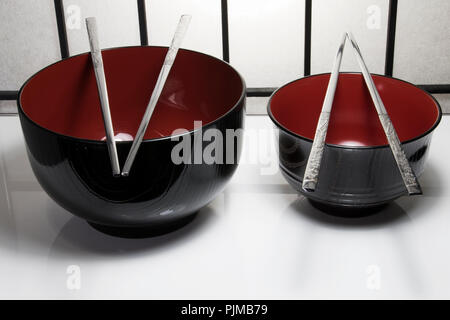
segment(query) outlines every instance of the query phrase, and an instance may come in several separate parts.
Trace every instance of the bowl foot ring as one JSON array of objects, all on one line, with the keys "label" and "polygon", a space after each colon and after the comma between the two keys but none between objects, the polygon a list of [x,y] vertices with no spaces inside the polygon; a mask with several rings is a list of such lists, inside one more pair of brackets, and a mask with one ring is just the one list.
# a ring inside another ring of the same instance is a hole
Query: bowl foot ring
[{"label": "bowl foot ring", "polygon": [[332,216],[348,218],[359,218],[373,215],[378,213],[384,209],[389,203],[382,203],[369,206],[336,206],[320,202],[310,199],[308,199],[312,206],[317,209],[324,213]]},{"label": "bowl foot ring", "polygon": [[104,225],[91,222],[87,221],[90,226],[96,230],[108,235],[116,237],[134,239],[145,238],[149,238],[163,235],[177,230],[185,226],[194,220],[198,212],[194,212],[196,213],[191,214],[186,217],[179,219],[175,222],[162,224],[157,225],[148,227],[120,227]]}]

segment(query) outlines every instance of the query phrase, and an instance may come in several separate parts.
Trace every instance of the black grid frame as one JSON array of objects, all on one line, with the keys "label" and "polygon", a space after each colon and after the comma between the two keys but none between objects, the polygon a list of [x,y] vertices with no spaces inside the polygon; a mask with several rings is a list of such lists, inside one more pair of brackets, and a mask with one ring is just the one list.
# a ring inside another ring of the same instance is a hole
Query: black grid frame
[{"label": "black grid frame", "polygon": [[[389,7],[387,27],[387,37],[385,63],[385,76],[393,76],[395,43],[398,7],[398,0],[389,0]],[[305,25],[304,44],[304,76],[311,75],[311,46],[312,10],[313,0],[305,0],[305,17],[304,21]],[[67,33],[65,23],[64,5],[62,0],[54,0],[54,5],[58,32],[60,51],[62,60],[70,56]],[[222,59],[230,63],[228,9],[228,0],[221,0],[222,49]],[[146,10],[146,0],[136,0],[137,3],[140,38],[141,45],[148,45],[148,30]],[[431,94],[450,94],[450,84],[426,84],[428,85],[417,85]],[[271,95],[276,88],[270,87],[252,87],[247,89],[247,97],[267,97]],[[0,91],[0,100],[16,100],[18,95],[18,91]]]}]

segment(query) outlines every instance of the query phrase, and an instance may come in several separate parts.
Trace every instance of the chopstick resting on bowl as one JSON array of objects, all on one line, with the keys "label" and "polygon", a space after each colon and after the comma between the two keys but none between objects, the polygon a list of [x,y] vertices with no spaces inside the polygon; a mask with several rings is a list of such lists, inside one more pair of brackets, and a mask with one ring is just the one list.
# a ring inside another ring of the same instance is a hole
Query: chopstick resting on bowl
[{"label": "chopstick resting on bowl", "polygon": [[106,81],[104,72],[102,56],[99,44],[97,26],[95,17],[90,17],[85,19],[89,39],[92,62],[94,68],[99,97],[102,111],[102,115],[106,134],[106,141],[113,174],[115,176],[120,176],[120,168],[116,146],[113,127],[109,105]]},{"label": "chopstick resting on bowl", "polygon": [[327,132],[332,106],[337,85],[342,58],[347,36],[348,34],[344,33],[336,55],[331,75],[329,81],[320,116],[318,122],[312,146],[303,178],[302,187],[305,191],[310,192],[315,191],[317,183],[322,159]]},{"label": "chopstick resting on bowl", "polygon": [[151,118],[170,71],[175,59],[191,19],[191,15],[182,15],[179,22],[170,46],[165,57],[164,62],[145,112],[134,140],[128,155],[122,171],[122,176],[128,176],[139,148],[141,144]]},{"label": "chopstick resting on bowl", "polygon": [[395,129],[387,112],[373,80],[365,63],[358,45],[353,35],[349,31],[348,36],[354,49],[355,54],[367,86],[374,104],[387,139],[407,190],[410,195],[418,195],[422,194],[422,190],[416,176],[413,171],[407,159]]}]

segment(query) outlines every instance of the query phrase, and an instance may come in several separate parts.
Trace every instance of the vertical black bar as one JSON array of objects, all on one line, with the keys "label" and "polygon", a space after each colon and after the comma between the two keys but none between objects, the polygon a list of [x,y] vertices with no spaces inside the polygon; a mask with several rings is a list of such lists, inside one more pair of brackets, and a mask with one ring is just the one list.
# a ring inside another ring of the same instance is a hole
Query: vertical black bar
[{"label": "vertical black bar", "polygon": [[55,11],[57,23],[58,32],[60,48],[61,56],[63,59],[69,57],[69,50],[67,36],[64,11],[63,0],[54,0]]},{"label": "vertical black bar", "polygon": [[305,24],[304,47],[304,75],[307,76],[311,74],[311,36],[312,14],[312,0],[305,0]]},{"label": "vertical black bar", "polygon": [[396,27],[398,2],[399,0],[390,0],[389,3],[388,24],[387,29],[387,42],[386,46],[385,69],[385,76],[393,76],[394,56],[395,45]]},{"label": "vertical black bar", "polygon": [[145,0],[137,0],[138,14],[139,20],[140,40],[142,46],[147,46],[148,44],[148,33],[147,28],[146,9]]},{"label": "vertical black bar", "polygon": [[230,60],[229,55],[229,40],[228,19],[228,11],[227,0],[221,0],[221,9],[222,29],[222,40],[223,56],[223,60],[227,62],[231,61]]}]

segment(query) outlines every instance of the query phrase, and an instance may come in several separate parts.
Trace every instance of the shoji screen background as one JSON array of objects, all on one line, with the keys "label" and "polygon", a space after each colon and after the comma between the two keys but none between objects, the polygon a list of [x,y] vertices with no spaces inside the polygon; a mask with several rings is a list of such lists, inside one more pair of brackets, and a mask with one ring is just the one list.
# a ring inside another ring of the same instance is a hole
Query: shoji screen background
[{"label": "shoji screen background", "polygon": [[[265,103],[273,89],[291,80],[310,74],[328,72],[331,68],[333,57],[342,31],[351,30],[355,34],[372,72],[395,76],[423,86],[441,101],[445,111],[450,112],[450,18],[450,1],[446,0],[94,0],[0,0],[0,113],[16,113],[17,109],[15,101],[19,88],[28,77],[43,67],[56,61],[89,50],[84,21],[85,17],[96,16],[99,24],[102,48],[131,45],[168,45],[180,14],[189,13],[194,16],[183,47],[207,53],[228,61],[239,70],[246,80],[248,88],[248,112],[254,114],[265,113]],[[351,51],[347,50],[343,63],[343,70],[359,71]]]}]

